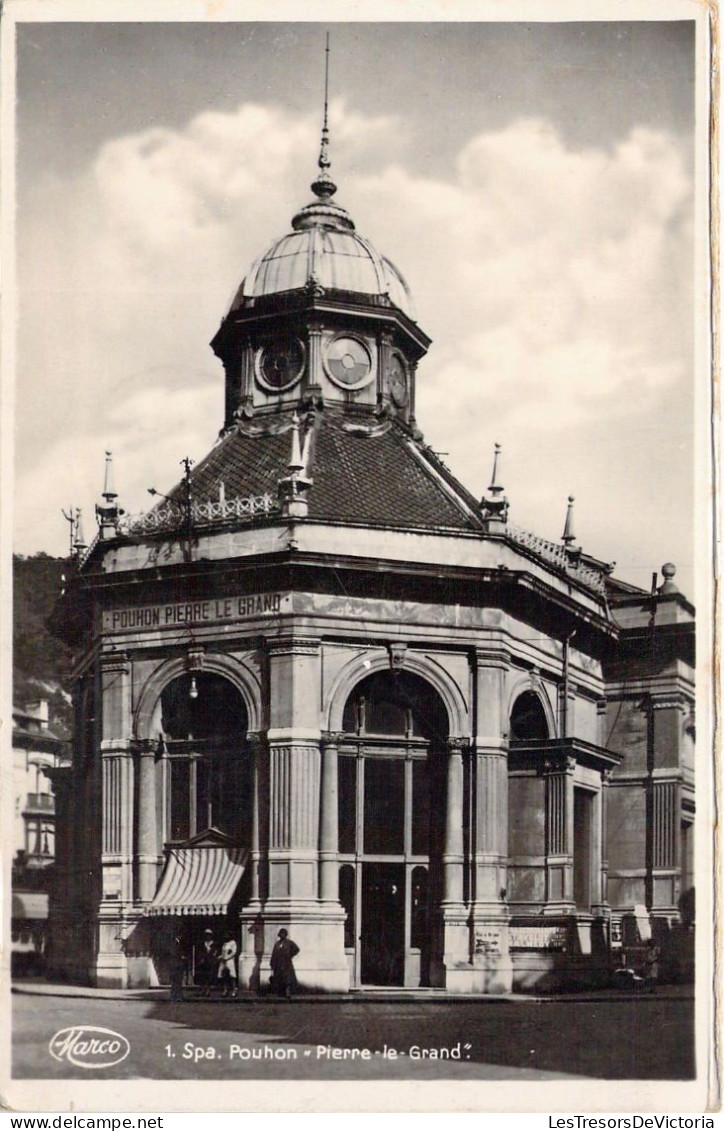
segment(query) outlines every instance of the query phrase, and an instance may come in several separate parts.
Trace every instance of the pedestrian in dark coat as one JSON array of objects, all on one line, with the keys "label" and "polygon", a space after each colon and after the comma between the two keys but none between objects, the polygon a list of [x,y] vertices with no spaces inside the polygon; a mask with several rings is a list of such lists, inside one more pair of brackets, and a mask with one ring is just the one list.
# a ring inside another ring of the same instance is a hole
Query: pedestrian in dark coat
[{"label": "pedestrian in dark coat", "polygon": [[649,939],[645,956],[643,972],[644,978],[644,988],[647,992],[654,993],[658,984],[659,974],[659,966],[661,955],[660,949],[653,939]]},{"label": "pedestrian in dark coat", "polygon": [[209,997],[212,986],[216,983],[216,979],[219,959],[219,949],[214,939],[212,930],[207,928],[204,933],[204,941],[196,956],[195,979],[204,997]]},{"label": "pedestrian in dark coat", "polygon": [[299,947],[289,938],[286,929],[282,928],[278,933],[278,939],[273,948],[270,961],[272,973],[274,992],[279,996],[290,998],[292,993],[296,991],[298,987],[293,962],[294,957],[299,953]]}]

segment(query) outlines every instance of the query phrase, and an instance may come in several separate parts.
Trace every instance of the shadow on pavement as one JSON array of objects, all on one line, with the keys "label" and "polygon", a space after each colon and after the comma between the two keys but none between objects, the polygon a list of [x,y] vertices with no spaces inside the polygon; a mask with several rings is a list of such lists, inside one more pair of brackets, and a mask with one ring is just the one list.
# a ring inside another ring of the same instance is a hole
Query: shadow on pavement
[{"label": "shadow on pavement", "polygon": [[[495,1005],[450,1003],[336,1003],[327,1005],[268,1001],[156,1003],[148,1006],[148,1020],[165,1020],[203,1043],[203,1032],[226,1033],[241,1044],[245,1039],[249,1045],[313,1046],[313,1065],[330,1063],[326,1056],[316,1059],[317,1046],[382,1051],[384,1044],[417,1061],[414,1070],[425,1069],[425,1079],[453,1073],[459,1064],[480,1064],[606,1079],[691,1079],[695,1077],[693,1001],[668,1001],[651,997],[627,1002],[601,1002],[565,1001]],[[433,1051],[459,1049],[461,1059],[443,1059]],[[254,1075],[254,1061],[246,1060],[245,1075]],[[416,1050],[429,1049],[431,1056],[416,1058]],[[375,1061],[366,1063],[364,1075],[369,1075]],[[353,1077],[356,1062],[347,1062]]]}]

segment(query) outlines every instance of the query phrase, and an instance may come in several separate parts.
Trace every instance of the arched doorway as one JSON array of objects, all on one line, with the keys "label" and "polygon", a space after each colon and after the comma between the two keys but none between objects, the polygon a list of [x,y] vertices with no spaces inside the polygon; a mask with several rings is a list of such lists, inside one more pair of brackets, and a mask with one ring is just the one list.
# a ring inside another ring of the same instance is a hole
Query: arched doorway
[{"label": "arched doorway", "polygon": [[344,736],[339,748],[339,808],[340,900],[347,914],[345,940],[355,984],[415,986],[429,984],[431,960],[435,958],[435,913],[442,896],[442,868],[446,791],[446,745],[449,728],[446,710],[437,692],[421,678],[411,673],[379,672],[361,681],[348,698],[343,717]]},{"label": "arched doorway", "polygon": [[158,838],[165,855],[164,869],[147,912],[153,919],[151,948],[161,980],[166,978],[172,936],[180,935],[189,981],[197,981],[197,959],[203,955],[205,930],[211,931],[216,947],[233,938],[238,943],[238,916],[249,895],[249,873],[244,863],[252,842],[254,763],[246,740],[248,717],[242,695],[231,681],[217,674],[200,671],[175,677],[162,689],[151,718],[152,733],[159,735],[156,789]]}]

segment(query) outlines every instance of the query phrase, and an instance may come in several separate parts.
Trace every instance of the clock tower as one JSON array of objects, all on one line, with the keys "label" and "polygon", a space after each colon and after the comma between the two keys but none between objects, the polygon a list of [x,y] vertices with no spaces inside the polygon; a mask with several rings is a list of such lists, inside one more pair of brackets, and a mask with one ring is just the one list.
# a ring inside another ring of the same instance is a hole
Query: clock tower
[{"label": "clock tower", "polygon": [[254,431],[277,418],[280,412],[306,406],[327,407],[355,415],[372,413],[381,419],[395,419],[415,432],[415,368],[431,342],[415,322],[409,287],[398,269],[358,233],[348,211],[334,200],[337,189],[329,174],[328,133],[325,115],[318,175],[311,187],[315,198],[292,218],[291,231],[280,238],[255,262],[242,282],[211,346],[223,363],[226,375],[225,430],[242,427],[254,418]]}]

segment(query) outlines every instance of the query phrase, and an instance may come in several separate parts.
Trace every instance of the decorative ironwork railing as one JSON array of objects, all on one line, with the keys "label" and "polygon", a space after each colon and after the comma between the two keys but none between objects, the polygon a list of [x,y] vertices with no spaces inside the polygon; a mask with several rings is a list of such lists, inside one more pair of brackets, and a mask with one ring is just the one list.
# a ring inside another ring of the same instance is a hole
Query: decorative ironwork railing
[{"label": "decorative ironwork railing", "polygon": [[180,530],[189,522],[193,529],[221,522],[249,519],[256,516],[274,514],[279,508],[279,502],[270,492],[259,495],[203,502],[192,502],[189,513],[183,502],[169,501],[150,511],[141,514],[124,516],[118,522],[118,532],[124,534],[138,534]]},{"label": "decorative ironwork railing", "polygon": [[517,544],[530,550],[546,561],[558,567],[574,580],[600,594],[605,596],[605,574],[584,564],[566,549],[563,545],[551,542],[533,533],[509,524],[506,529],[508,536]]}]

